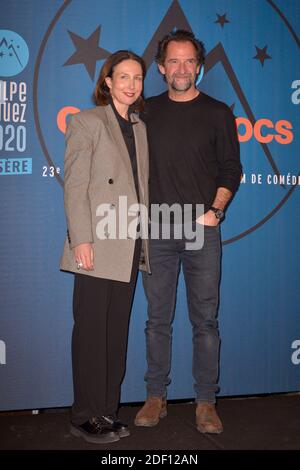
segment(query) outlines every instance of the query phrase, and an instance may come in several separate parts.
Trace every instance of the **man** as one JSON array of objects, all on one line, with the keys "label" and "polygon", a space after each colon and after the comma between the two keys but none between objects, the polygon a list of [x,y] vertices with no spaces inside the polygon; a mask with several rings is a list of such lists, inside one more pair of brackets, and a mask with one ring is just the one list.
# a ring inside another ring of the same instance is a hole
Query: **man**
[{"label": "man", "polygon": [[[197,40],[191,32],[178,30],[165,36],[159,44],[156,60],[160,71],[168,85],[168,91],[146,101],[146,116],[150,155],[150,200],[152,205],[179,204],[182,208],[193,203],[192,217],[196,228],[201,226],[204,231],[204,243],[202,249],[188,249],[184,235],[180,239],[150,238],[150,260],[152,275],[144,274],[143,281],[148,303],[148,319],[146,327],[146,339],[148,368],[145,378],[147,385],[147,400],[135,419],[136,426],[155,426],[167,413],[166,394],[170,380],[172,328],[179,270],[182,265],[186,286],[190,320],[193,328],[193,374],[195,381],[196,403],[196,423],[198,431],[205,433],[221,433],[223,429],[221,421],[216,412],[215,405],[218,388],[219,336],[216,315],[217,315],[221,249],[219,225],[224,216],[225,208],[239,186],[241,174],[241,168],[235,119],[230,109],[224,104],[199,91],[196,87],[196,79],[204,63],[205,53],[203,43]],[[196,207],[203,203],[204,210],[201,216],[197,216]]]}]

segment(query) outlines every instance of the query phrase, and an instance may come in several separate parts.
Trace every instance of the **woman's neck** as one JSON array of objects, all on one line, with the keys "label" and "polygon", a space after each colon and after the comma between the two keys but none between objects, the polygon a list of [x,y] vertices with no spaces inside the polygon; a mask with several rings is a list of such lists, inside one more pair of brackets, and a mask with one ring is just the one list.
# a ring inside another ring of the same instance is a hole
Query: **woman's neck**
[{"label": "woman's neck", "polygon": [[127,120],[128,120],[128,109],[129,107],[118,102],[112,98],[113,103],[115,107],[115,108],[120,115],[122,117]]}]

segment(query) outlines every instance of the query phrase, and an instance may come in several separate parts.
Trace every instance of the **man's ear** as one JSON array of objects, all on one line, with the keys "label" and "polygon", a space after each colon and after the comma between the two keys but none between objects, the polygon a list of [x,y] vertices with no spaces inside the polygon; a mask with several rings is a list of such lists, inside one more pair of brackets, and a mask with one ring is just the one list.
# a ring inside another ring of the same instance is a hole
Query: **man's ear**
[{"label": "man's ear", "polygon": [[166,71],[165,73],[165,67],[163,65],[159,64],[158,63],[158,68],[161,74],[164,75],[165,75]]}]

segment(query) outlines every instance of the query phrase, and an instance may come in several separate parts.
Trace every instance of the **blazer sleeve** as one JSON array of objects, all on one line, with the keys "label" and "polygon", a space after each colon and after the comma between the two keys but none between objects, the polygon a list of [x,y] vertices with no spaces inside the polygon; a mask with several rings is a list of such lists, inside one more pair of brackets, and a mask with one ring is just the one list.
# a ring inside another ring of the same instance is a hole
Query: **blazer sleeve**
[{"label": "blazer sleeve", "polygon": [[69,243],[71,248],[83,243],[93,243],[92,224],[92,219],[90,201],[88,192],[90,180],[91,164],[93,152],[93,139],[88,129],[81,116],[78,114],[72,116],[67,127],[66,136],[66,147],[64,165],[64,203],[67,221]]}]

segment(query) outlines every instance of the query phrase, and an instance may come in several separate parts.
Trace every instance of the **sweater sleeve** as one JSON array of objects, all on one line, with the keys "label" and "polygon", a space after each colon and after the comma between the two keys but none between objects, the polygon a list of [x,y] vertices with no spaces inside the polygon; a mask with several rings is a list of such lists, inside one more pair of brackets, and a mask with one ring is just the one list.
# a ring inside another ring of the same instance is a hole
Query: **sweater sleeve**
[{"label": "sweater sleeve", "polygon": [[235,119],[233,114],[230,109],[226,105],[220,114],[220,119],[217,134],[217,143],[216,145],[218,166],[217,187],[223,187],[229,190],[234,194],[237,190],[239,186],[242,173],[242,166],[240,160],[240,150]]}]

